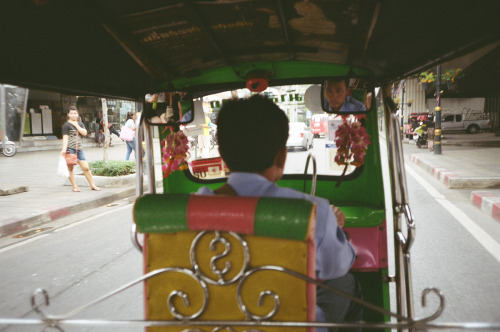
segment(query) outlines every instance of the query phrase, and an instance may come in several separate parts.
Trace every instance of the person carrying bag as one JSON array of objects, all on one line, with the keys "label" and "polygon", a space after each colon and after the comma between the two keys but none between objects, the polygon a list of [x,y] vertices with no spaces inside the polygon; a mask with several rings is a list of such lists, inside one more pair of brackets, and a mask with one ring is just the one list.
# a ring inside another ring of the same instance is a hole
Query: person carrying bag
[{"label": "person carrying bag", "polygon": [[120,138],[124,139],[126,143],[127,147],[126,160],[128,161],[131,153],[133,150],[135,155],[135,134],[136,130],[135,123],[136,115],[132,112],[128,112],[127,115],[127,119],[125,125],[121,128]]},{"label": "person carrying bag", "polygon": [[74,166],[78,164],[78,131],[76,131],[76,145],[75,147],[76,153],[72,153],[66,152],[64,157],[68,166]]},{"label": "person carrying bag", "polygon": [[130,128],[126,126],[122,126],[119,137],[123,140],[129,142],[133,141],[135,137],[135,131],[134,131]]},{"label": "person carrying bag", "polygon": [[75,180],[75,178],[73,170],[75,165],[79,164],[83,172],[85,177],[89,183],[92,190],[100,191],[100,188],[95,185],[88,163],[86,160],[83,150],[78,148],[78,138],[79,134],[86,136],[88,133],[83,123],[78,121],[79,117],[77,107],[71,106],[68,111],[68,121],[62,125],[63,145],[60,155],[65,158],[69,174],[69,179],[73,188],[73,192],[80,192]]}]

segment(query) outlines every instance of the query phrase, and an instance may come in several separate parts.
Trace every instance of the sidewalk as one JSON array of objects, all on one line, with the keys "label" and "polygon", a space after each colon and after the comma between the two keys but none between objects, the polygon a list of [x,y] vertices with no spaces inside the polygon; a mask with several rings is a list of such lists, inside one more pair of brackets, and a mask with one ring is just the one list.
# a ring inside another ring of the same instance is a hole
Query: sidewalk
[{"label": "sidewalk", "polygon": [[[101,187],[101,191],[92,191],[85,180],[78,184],[82,192],[74,193],[68,179],[59,177],[56,174],[60,149],[62,145],[62,140],[55,140],[44,146],[44,150],[32,151],[28,148],[21,148],[15,156],[10,158],[0,155],[0,191],[17,190],[22,192],[12,195],[0,196],[0,237],[18,233],[40,225],[46,222],[77,212],[112,203],[117,200],[127,198],[135,195],[136,185],[135,175],[128,176],[128,182],[123,183],[118,187],[105,187],[107,182],[102,178],[93,176],[96,184]],[[113,139],[113,146],[108,149],[108,160],[125,160],[126,152],[126,144],[118,139]],[[87,161],[103,160],[103,149],[98,147],[90,140],[83,144]],[[157,183],[161,176],[156,175]],[[155,162],[159,163],[159,158],[155,158]],[[78,174],[79,168],[74,173]]]},{"label": "sidewalk", "polygon": [[[0,197],[0,237],[18,233],[70,214],[99,206],[109,204],[116,200],[127,198],[135,195],[135,176],[131,176],[131,181],[119,187],[105,187],[98,182],[98,177],[94,177],[97,185],[101,186],[102,191],[92,191],[84,179],[80,185],[81,192],[73,194],[68,180],[57,176],[56,172],[60,148],[62,144],[61,140],[52,140],[41,143],[37,141],[38,146],[25,146],[19,149],[17,154],[10,158],[0,155],[0,191],[17,190],[22,192]],[[409,157],[409,161],[423,168],[431,176],[439,178],[442,183],[450,188],[473,189],[471,196],[472,202],[500,222],[500,138],[490,133],[473,135],[459,134],[443,138],[443,155],[437,155],[425,149],[418,149]],[[83,143],[85,154],[88,161],[103,160],[103,150],[90,140]],[[114,146],[108,149],[108,160],[125,160],[126,145],[117,139],[113,139]],[[445,147],[453,145],[471,146],[478,143],[478,148],[451,149]],[[160,172],[156,174],[157,183],[161,178],[161,167],[155,167]],[[159,156],[155,155],[155,163],[159,164]],[[411,144],[405,144],[404,149]]]},{"label": "sidewalk", "polygon": [[[475,135],[463,134],[448,134],[442,138],[442,155],[437,155],[426,149],[419,149],[415,147],[415,153],[409,154],[409,161],[420,167],[432,177],[436,178],[449,189],[472,189],[471,196],[472,203],[496,220],[500,222],[500,137],[496,137],[491,133],[483,133]],[[462,145],[464,149],[455,148]]]}]

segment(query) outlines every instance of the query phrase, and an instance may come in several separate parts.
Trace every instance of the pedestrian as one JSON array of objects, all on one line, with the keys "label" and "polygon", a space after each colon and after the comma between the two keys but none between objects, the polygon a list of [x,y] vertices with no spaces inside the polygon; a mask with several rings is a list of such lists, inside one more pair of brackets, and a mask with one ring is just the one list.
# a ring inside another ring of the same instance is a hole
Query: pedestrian
[{"label": "pedestrian", "polygon": [[115,124],[109,123],[108,122],[108,127],[110,134],[110,146],[112,146],[111,142],[112,138],[111,135],[114,134],[119,138],[120,135],[119,134],[114,125]]},{"label": "pedestrian", "polygon": [[205,116],[205,123],[202,125],[203,129],[203,134],[198,135],[198,140],[197,144],[199,149],[200,149],[200,158],[208,158],[210,155],[210,128],[212,127],[212,123],[210,119],[206,114]]},{"label": "pedestrian", "polygon": [[[100,191],[100,188],[95,185],[88,163],[86,160],[81,144],[77,146],[78,142],[78,136],[87,136],[88,133],[83,123],[78,120],[79,116],[77,108],[74,106],[70,106],[67,113],[68,119],[62,126],[63,144],[61,154],[64,157],[67,153],[76,154],[78,159],[78,164],[83,171],[85,177],[90,185],[91,189],[96,191]],[[73,173],[74,165],[68,165],[69,175],[69,179],[73,188],[73,192],[81,192],[75,181],[74,172]]]},{"label": "pedestrian", "polygon": [[102,124],[102,122],[99,117],[98,119],[96,119],[97,128],[95,134],[95,140],[98,144],[98,147],[101,147],[105,139],[104,130]]},{"label": "pedestrian", "polygon": [[124,126],[129,128],[130,129],[134,132],[134,140],[130,141],[125,140],[127,147],[126,160],[128,161],[130,157],[131,152],[134,151],[134,156],[135,154],[135,133],[136,129],[135,124],[136,115],[132,112],[128,112],[126,122]]},{"label": "pedestrian", "polygon": [[[109,136],[109,145],[111,148],[112,144],[112,134],[114,134],[118,137],[120,138],[120,135],[115,128],[113,124],[108,122]],[[103,135],[103,140],[102,140],[104,143],[104,121],[102,120],[100,120],[99,126],[99,130],[102,131]],[[99,148],[101,145],[102,144],[99,144]]]},{"label": "pedestrian", "polygon": [[[224,194],[229,195],[295,198],[309,200],[317,205],[317,219],[315,236],[316,252],[316,278],[328,286],[348,293],[358,298],[362,298],[360,284],[349,271],[356,257],[355,251],[341,227],[344,222],[343,218],[337,218],[338,210],[332,207],[327,199],[309,195],[290,188],[279,187],[276,183],[282,176],[287,155],[286,145],[289,127],[287,115],[269,99],[260,95],[255,95],[247,99],[233,99],[224,103],[217,118],[217,136],[220,155],[231,172],[226,184],[214,190],[204,186],[196,193],[203,195]],[[361,321],[363,312],[362,307],[355,302],[318,287],[317,294],[317,321],[328,322]],[[326,329],[315,329],[320,332]]]}]

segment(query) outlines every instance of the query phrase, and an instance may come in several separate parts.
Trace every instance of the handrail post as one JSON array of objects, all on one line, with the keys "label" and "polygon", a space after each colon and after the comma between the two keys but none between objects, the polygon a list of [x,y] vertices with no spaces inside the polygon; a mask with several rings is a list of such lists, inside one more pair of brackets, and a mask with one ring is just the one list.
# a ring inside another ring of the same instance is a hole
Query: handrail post
[{"label": "handrail post", "polygon": [[[156,193],[156,187],[154,167],[153,142],[151,130],[151,126],[146,121],[142,119],[142,112],[136,120],[136,138],[135,142],[136,158],[136,196],[139,197],[144,194],[144,183],[143,179],[144,165],[144,160],[146,160],[146,173],[148,184],[148,192],[154,194]],[[146,144],[146,148],[144,152],[141,137],[144,136],[144,140]]]},{"label": "handrail post", "polygon": [[[144,192],[143,173],[143,161],[142,157],[143,151],[141,138],[144,130],[141,123],[142,117],[142,111],[136,119],[136,130],[135,149],[136,171],[136,197],[142,196]],[[137,157],[141,155],[141,158]]]},{"label": "handrail post", "polygon": [[[396,112],[396,108],[391,95],[390,87],[386,85],[382,87],[382,91],[384,106],[384,114],[388,152],[389,176],[390,174],[393,214],[393,224],[395,243],[395,270],[397,314],[413,319],[414,315],[412,282],[411,277],[410,250],[414,237],[415,227],[408,204],[405,172],[404,167],[403,151],[399,131],[399,121],[395,116]],[[407,232],[406,237],[403,233],[403,216],[406,216],[406,226]]]}]

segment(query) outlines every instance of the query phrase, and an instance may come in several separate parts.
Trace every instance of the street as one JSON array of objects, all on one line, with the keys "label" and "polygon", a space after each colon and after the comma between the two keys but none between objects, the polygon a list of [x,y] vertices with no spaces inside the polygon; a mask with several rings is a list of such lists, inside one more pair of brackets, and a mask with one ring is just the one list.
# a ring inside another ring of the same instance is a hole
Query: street
[{"label": "street", "polygon": [[[39,318],[30,308],[30,296],[36,288],[45,288],[50,296],[50,305],[41,309],[48,314],[63,314],[91,301],[142,275],[142,256],[131,244],[129,231],[132,220],[132,198],[102,207],[65,217],[44,225],[47,229],[26,239],[0,238],[0,268],[1,274],[0,295],[0,317],[21,318]],[[428,287],[436,287],[442,292],[446,300],[444,312],[437,322],[500,322],[498,315],[500,280],[500,251],[495,251],[500,241],[500,224],[470,204],[470,190],[450,190],[406,161],[410,203],[416,223],[417,234],[415,243],[411,250],[415,312],[417,317],[424,317],[435,311],[437,302],[431,293],[425,308],[421,306],[420,297],[423,290]],[[143,311],[142,285],[137,285],[110,299],[89,308],[70,319],[82,318],[127,320],[142,319]],[[110,331],[110,327],[83,327],[67,326],[65,331]],[[0,331],[41,331],[40,327],[0,327]],[[405,154],[416,153],[430,153],[417,149],[414,145],[404,144]],[[288,153],[290,158],[301,157],[314,150]],[[115,331],[142,331],[141,327],[127,328],[120,326]],[[304,165],[300,162],[299,168],[296,172],[302,173]],[[465,154],[468,148],[460,147],[446,147],[464,149]],[[384,182],[389,183],[386,174]]]},{"label": "street", "polygon": [[[500,270],[500,251],[494,252],[495,256],[484,247],[494,238],[497,248],[500,238],[498,223],[490,218],[489,222],[482,212],[476,208],[471,208],[470,200],[463,199],[460,194],[453,193],[446,195],[445,190],[436,190],[437,186],[431,188],[439,195],[430,196],[424,186],[431,183],[426,181],[418,171],[407,166],[410,202],[416,223],[417,234],[415,243],[411,250],[412,256],[412,266],[416,312],[417,317],[423,317],[425,312],[430,313],[437,306],[437,301],[429,301],[427,312],[420,304],[420,296],[426,287],[437,287],[445,297],[446,301],[445,311],[437,321],[444,322],[455,322],[478,321],[488,322],[499,321],[497,308],[500,304],[500,300],[497,295],[500,284],[498,277]],[[463,216],[457,216],[452,214],[460,211],[465,213],[467,220],[482,221],[492,229],[491,233],[479,230],[472,225],[462,224]],[[450,210],[443,208],[444,203]]]},{"label": "street", "polygon": [[[88,212],[65,218],[50,225],[52,229],[45,233],[31,238],[33,242],[20,242],[20,246],[0,252],[0,268],[2,272],[2,282],[0,288],[0,316],[31,318],[38,318],[37,314],[32,312],[30,306],[30,297],[35,288],[45,288],[50,296],[50,305],[46,307],[42,306],[42,310],[48,314],[63,314],[100,297],[137,278],[142,275],[142,255],[131,244],[129,232],[132,219],[132,201],[125,200],[120,202],[115,206],[98,208]],[[121,319],[142,319],[143,313],[142,285],[137,285],[106,301],[87,309],[72,318]],[[41,331],[40,327],[20,326],[0,329],[0,331]],[[66,331],[109,331],[109,327],[91,328],[86,327],[77,328],[72,326]],[[120,326],[119,331],[138,331],[142,329],[126,329]],[[43,302],[40,296],[39,303]]]},{"label": "street", "polygon": [[[471,190],[449,190],[436,180],[405,160],[406,165],[410,204],[416,223],[416,240],[412,250],[412,266],[416,312],[417,316],[422,317],[426,313],[432,312],[433,302],[428,302],[429,309],[425,311],[420,304],[420,295],[426,287],[437,287],[447,299],[445,309],[438,322],[464,322],[468,321],[499,322],[498,311],[500,300],[497,295],[500,288],[500,281],[497,277],[500,273],[500,226],[497,221],[482,212],[471,204],[470,197]],[[405,155],[412,153],[431,153],[412,145],[404,144]],[[453,147],[447,146],[446,149],[460,149],[467,153],[468,147]]]}]

